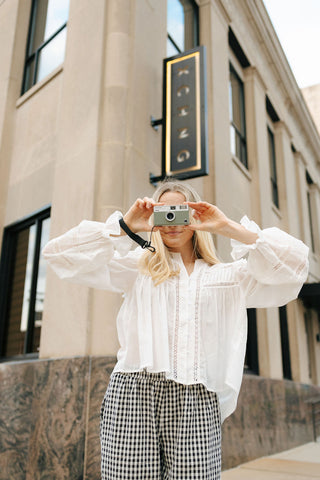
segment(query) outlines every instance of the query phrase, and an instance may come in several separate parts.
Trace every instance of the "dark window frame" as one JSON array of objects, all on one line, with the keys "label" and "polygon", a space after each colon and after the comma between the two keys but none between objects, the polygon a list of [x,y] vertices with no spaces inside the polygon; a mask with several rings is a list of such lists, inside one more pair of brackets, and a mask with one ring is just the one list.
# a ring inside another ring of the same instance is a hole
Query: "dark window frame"
[{"label": "dark window frame", "polygon": [[[38,353],[32,353],[34,326],[34,321],[30,320],[35,317],[35,308],[37,281],[39,269],[42,222],[48,218],[50,218],[51,206],[47,206],[27,217],[4,228],[0,262],[0,361],[18,360],[28,358],[38,358]],[[8,321],[8,314],[11,297],[11,291],[13,276],[13,267],[16,255],[17,241],[17,235],[22,231],[31,227],[32,225],[36,225],[36,234],[34,255],[32,273],[27,327],[24,344],[24,353],[19,355],[11,356],[5,356],[5,349],[7,337]]]},{"label": "dark window frame", "polygon": [[[39,59],[40,54],[43,49],[58,35],[67,27],[67,21],[63,24],[46,40],[32,52],[30,52],[30,47],[33,37],[35,29],[35,25],[37,9],[38,5],[38,0],[32,0],[31,10],[30,14],[29,27],[24,67],[22,87],[21,90],[21,96],[25,93],[31,88],[38,83],[37,79]],[[33,61],[34,59],[35,61],[33,76],[32,81],[26,86],[28,67]]]},{"label": "dark window frame", "polygon": [[283,373],[283,378],[285,379],[292,380],[291,360],[290,347],[289,334],[288,327],[287,312],[286,305],[279,307],[280,336],[281,340],[282,365]]},{"label": "dark window frame", "polygon": [[240,64],[242,68],[246,68],[250,66],[250,63],[245,53],[237,39],[232,29],[229,26],[228,35],[228,42],[230,47]]},{"label": "dark window frame", "polygon": [[311,201],[311,193],[310,189],[311,187],[314,183],[307,169],[306,171],[307,193],[307,203],[308,211],[309,227],[310,231],[311,249],[313,253],[316,253],[316,246],[314,230],[314,218],[312,206]]},{"label": "dark window frame", "polygon": [[[241,124],[242,130],[241,132],[234,122],[230,111],[230,126],[234,129],[236,137],[236,145],[238,141],[240,145],[240,156],[234,154],[236,158],[240,161],[243,166],[247,169],[249,168],[248,163],[247,141],[246,126],[245,101],[244,83],[237,72],[235,68],[231,62],[229,62],[229,88],[230,96],[232,91],[231,84],[231,75],[233,75],[236,79],[240,88],[240,93],[239,98],[241,102],[239,106],[241,118]],[[228,100],[232,102],[232,98]]]},{"label": "dark window frame", "polygon": [[[192,6],[193,10],[194,33],[193,44],[191,48],[193,48],[199,46],[199,33],[200,29],[199,24],[199,8],[197,3],[193,0],[189,0]],[[177,51],[177,55],[181,54],[183,52],[177,44],[174,38],[170,35],[168,31],[167,32],[167,39],[171,44]]]},{"label": "dark window frame", "polygon": [[245,366],[244,371],[246,374],[259,375],[259,370],[258,347],[257,325],[256,308],[247,308],[247,321],[248,329],[246,350],[245,361]]},{"label": "dark window frame", "polygon": [[277,173],[277,165],[276,154],[275,141],[274,134],[271,128],[267,124],[268,146],[269,157],[270,173],[271,191],[272,197],[272,201],[276,208],[280,209],[279,196],[278,182]]},{"label": "dark window frame", "polygon": [[310,232],[311,248],[312,252],[315,253],[315,241],[314,236],[313,219],[312,215],[311,198],[310,190],[308,188],[307,193],[307,202],[308,210],[309,228]]}]

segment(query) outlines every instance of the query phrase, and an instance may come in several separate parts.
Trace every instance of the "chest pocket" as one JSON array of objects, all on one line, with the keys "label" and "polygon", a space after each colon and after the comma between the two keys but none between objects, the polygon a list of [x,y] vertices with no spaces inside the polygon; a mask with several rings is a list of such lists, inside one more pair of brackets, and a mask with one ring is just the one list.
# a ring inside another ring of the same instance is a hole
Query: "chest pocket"
[{"label": "chest pocket", "polygon": [[202,310],[206,323],[215,323],[220,324],[220,322],[224,323],[224,318],[235,315],[236,306],[239,303],[240,287],[239,283],[235,281],[218,281],[203,284],[202,289]]}]

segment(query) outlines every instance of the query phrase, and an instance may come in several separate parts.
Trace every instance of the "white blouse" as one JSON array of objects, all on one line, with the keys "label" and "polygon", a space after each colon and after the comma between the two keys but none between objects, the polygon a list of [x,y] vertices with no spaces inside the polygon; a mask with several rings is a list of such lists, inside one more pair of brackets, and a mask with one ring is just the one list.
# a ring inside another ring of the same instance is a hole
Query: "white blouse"
[{"label": "white blouse", "polygon": [[171,254],[180,269],[180,274],[155,287],[150,276],[138,272],[138,261],[143,251],[140,247],[131,251],[132,241],[126,236],[115,237],[110,235],[120,235],[119,212],[115,212],[105,223],[84,221],[63,235],[50,241],[43,250],[43,255],[59,277],[93,287],[123,293],[124,300],[117,318],[117,327],[120,346],[114,371],[131,372],[146,369],[150,372],[165,372],[167,378],[185,384],[203,383],[208,390],[216,392],[219,397],[222,421],[235,410],[242,379],[247,335],[247,320],[246,307],[275,307],[283,305],[296,298],[308,274],[308,246],[277,228],[269,228],[261,231],[255,223],[244,216],[240,223],[248,229],[257,233],[259,237],[254,244],[246,245],[231,239],[233,262],[210,266],[201,259],[196,260],[194,270],[189,277],[179,254]]}]

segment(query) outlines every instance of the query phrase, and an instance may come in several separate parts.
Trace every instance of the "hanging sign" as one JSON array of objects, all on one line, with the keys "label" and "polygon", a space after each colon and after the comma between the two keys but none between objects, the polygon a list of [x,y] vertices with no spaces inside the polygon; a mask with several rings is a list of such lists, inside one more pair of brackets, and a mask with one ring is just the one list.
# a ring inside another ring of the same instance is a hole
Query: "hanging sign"
[{"label": "hanging sign", "polygon": [[162,177],[149,176],[153,182],[172,176],[181,179],[196,177],[208,174],[207,143],[207,123],[205,69],[205,47],[199,47],[182,54],[164,60],[163,88],[163,119],[157,123],[162,123]]}]

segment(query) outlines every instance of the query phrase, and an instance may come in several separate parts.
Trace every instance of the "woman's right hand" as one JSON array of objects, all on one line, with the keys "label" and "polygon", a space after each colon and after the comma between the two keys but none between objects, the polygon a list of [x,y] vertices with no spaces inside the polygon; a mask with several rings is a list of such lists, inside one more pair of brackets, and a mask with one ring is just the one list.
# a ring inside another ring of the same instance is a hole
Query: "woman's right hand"
[{"label": "woman's right hand", "polygon": [[151,231],[152,227],[149,223],[150,216],[153,214],[153,207],[157,205],[163,205],[163,203],[156,202],[151,198],[145,197],[142,199],[138,198],[135,202],[130,208],[123,218],[125,222],[132,232],[136,233],[141,232]]}]

